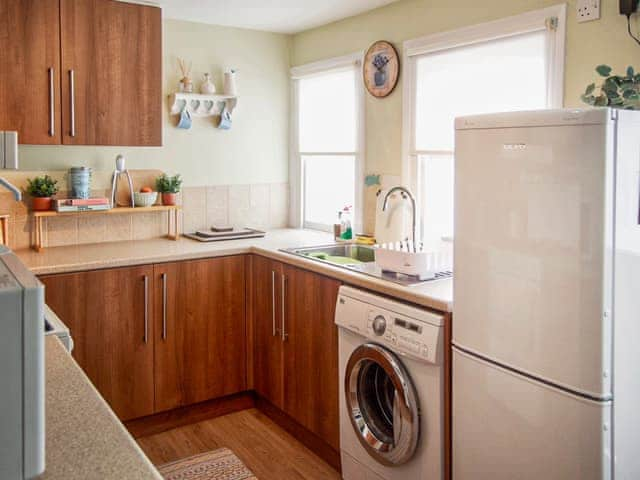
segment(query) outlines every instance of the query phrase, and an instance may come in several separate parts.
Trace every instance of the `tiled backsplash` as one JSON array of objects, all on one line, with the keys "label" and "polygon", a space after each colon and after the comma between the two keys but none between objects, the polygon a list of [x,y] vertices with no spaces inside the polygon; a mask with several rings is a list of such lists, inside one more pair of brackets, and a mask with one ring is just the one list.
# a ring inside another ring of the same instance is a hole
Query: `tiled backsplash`
[{"label": "tiled backsplash", "polygon": [[[183,207],[180,215],[182,232],[190,232],[215,225],[232,225],[238,227],[251,227],[260,229],[279,228],[288,226],[289,186],[285,183],[266,184],[184,187],[178,198]],[[43,244],[50,247],[68,245],[154,238],[166,235],[167,212],[145,213],[112,215],[96,214],[85,214],[47,218]],[[16,202],[10,193],[2,191],[0,195],[0,214],[6,213],[10,214],[9,231],[9,246],[13,249],[28,248],[33,242],[33,220],[28,208],[30,199],[26,197],[22,202]],[[107,190],[94,190],[93,195],[105,195]],[[22,183],[13,179],[17,186],[24,188]],[[66,192],[61,192],[58,197],[63,198]]]}]

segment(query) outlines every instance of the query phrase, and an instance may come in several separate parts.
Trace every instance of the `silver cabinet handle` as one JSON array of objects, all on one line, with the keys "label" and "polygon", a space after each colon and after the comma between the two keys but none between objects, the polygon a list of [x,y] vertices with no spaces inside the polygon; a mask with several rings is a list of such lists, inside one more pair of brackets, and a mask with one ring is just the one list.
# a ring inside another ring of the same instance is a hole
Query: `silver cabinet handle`
[{"label": "silver cabinet handle", "polygon": [[282,295],[282,317],[281,338],[283,342],[284,342],[288,336],[286,332],[286,325],[285,321],[286,317],[286,277],[283,273],[281,277]]},{"label": "silver cabinet handle", "polygon": [[272,270],[271,284],[272,306],[272,336],[277,336],[276,321],[276,310],[275,287],[275,278],[276,272]]},{"label": "silver cabinet handle", "polygon": [[162,339],[165,340],[167,339],[167,274],[162,272],[162,333]]},{"label": "silver cabinet handle", "polygon": [[145,344],[148,343],[148,305],[149,301],[148,292],[148,276],[144,274],[144,331],[143,340]]},{"label": "silver cabinet handle", "polygon": [[74,138],[76,133],[75,130],[75,90],[74,71],[73,69],[69,70],[70,92],[70,136]]},{"label": "silver cabinet handle", "polygon": [[49,80],[49,84],[50,116],[50,123],[49,134],[51,137],[55,136],[55,97],[54,72],[54,68],[48,68]]}]

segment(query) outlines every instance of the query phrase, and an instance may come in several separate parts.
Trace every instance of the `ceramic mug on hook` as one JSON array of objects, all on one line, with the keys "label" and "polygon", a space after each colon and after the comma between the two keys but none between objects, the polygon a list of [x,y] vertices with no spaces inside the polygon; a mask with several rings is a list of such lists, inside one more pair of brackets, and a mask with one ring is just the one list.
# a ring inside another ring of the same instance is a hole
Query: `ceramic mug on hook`
[{"label": "ceramic mug on hook", "polygon": [[177,128],[184,129],[190,129],[192,124],[192,122],[191,115],[186,107],[184,108],[183,108],[180,114],[180,118],[178,124],[177,123]]}]

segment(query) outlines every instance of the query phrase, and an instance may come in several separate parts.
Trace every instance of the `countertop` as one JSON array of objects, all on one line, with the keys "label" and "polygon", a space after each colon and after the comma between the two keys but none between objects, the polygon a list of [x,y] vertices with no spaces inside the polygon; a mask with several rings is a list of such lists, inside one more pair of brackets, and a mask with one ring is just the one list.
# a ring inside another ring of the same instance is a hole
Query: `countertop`
[{"label": "countertop", "polygon": [[38,479],[75,480],[99,479],[162,480],[160,475],[70,355],[56,336],[45,336],[46,384],[46,465],[44,474]]},{"label": "countertop", "polygon": [[35,274],[40,275],[155,263],[192,259],[253,253],[261,255],[335,278],[347,284],[365,289],[439,311],[451,312],[453,293],[451,278],[430,281],[414,286],[404,286],[309,259],[299,257],[279,250],[285,248],[334,244],[331,234],[309,230],[291,229],[270,230],[264,238],[233,240],[218,242],[198,242],[184,237],[176,241],[160,238],[156,239],[47,248],[38,253],[33,250],[19,250],[15,252],[21,259]]}]

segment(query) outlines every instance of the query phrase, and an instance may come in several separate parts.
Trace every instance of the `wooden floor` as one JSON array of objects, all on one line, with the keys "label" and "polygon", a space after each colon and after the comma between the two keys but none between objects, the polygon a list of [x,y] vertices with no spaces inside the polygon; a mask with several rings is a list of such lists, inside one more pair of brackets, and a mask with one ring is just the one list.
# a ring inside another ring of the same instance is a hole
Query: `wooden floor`
[{"label": "wooden floor", "polygon": [[138,443],[153,463],[157,465],[223,447],[230,448],[260,480],[269,480],[340,479],[340,475],[321,459],[256,409],[249,409],[149,436],[137,439]]}]

